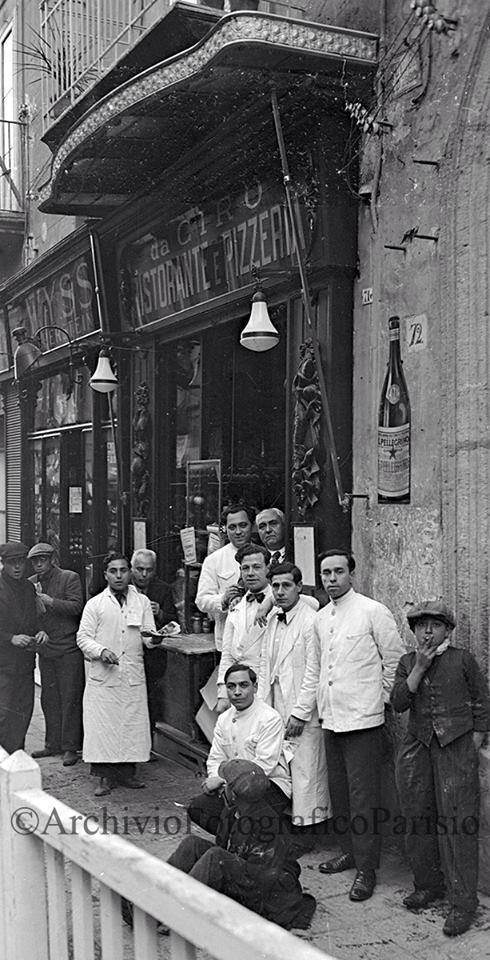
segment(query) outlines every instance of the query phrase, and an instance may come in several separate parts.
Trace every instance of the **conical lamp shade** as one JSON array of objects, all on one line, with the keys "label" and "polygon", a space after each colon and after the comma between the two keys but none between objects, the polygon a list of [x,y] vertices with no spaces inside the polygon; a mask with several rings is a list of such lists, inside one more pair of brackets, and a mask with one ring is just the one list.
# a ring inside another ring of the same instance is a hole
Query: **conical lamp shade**
[{"label": "conical lamp shade", "polygon": [[105,394],[113,392],[118,384],[117,378],[112,369],[107,350],[103,349],[100,352],[97,366],[89,382],[90,387],[95,391]]},{"label": "conical lamp shade", "polygon": [[279,338],[278,332],[270,320],[266,300],[261,290],[257,291],[252,300],[252,307],[249,320],[242,332],[240,339],[240,344],[248,349],[258,352],[262,352],[270,349],[277,345]]}]

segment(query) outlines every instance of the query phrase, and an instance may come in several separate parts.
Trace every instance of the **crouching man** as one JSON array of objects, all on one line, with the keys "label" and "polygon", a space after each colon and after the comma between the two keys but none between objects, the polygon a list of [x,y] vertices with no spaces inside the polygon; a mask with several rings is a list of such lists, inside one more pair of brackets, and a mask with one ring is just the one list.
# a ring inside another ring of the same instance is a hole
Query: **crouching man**
[{"label": "crouching man", "polygon": [[465,650],[450,645],[455,619],[451,610],[442,601],[428,601],[412,607],[406,616],[416,639],[416,650],[401,657],[390,699],[396,712],[410,711],[407,732],[401,747],[397,765],[397,781],[402,811],[407,823],[407,853],[414,875],[414,891],[403,900],[405,906],[412,910],[422,909],[444,894],[445,885],[450,909],[443,927],[443,934],[454,936],[464,933],[470,927],[477,905],[479,788],[478,753],[490,724],[490,700],[487,684],[472,655]]},{"label": "crouching man", "polygon": [[300,867],[294,856],[291,837],[285,832],[279,814],[266,802],[269,781],[262,767],[248,760],[232,759],[220,764],[219,774],[224,784],[224,808],[220,818],[215,844],[197,836],[187,836],[169,858],[168,863],[214,889],[221,892],[267,919],[287,929],[294,927],[304,929],[309,926],[316,907],[316,901],[311,895],[303,893],[299,880]]}]

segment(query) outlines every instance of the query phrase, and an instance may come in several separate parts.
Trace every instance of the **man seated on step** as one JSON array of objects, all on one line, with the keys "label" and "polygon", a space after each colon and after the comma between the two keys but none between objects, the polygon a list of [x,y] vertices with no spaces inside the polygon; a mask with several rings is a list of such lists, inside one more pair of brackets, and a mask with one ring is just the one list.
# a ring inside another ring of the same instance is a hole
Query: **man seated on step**
[{"label": "man seated on step", "polygon": [[202,785],[202,795],[191,799],[188,809],[190,819],[210,833],[216,834],[220,817],[224,808],[223,790],[225,781],[219,770],[221,764],[232,759],[246,759],[260,766],[269,779],[265,796],[267,802],[280,816],[289,804],[291,796],[291,780],[288,765],[283,752],[284,724],[276,710],[256,698],[257,678],[255,671],[244,663],[233,663],[226,672],[224,682],[231,707],[218,717],[207,762],[207,776]]},{"label": "man seated on step", "polygon": [[[245,759],[231,759],[222,763],[219,768],[224,800],[215,843],[194,835],[186,836],[168,859],[169,864],[269,920],[287,929],[309,927],[316,907],[315,897],[303,892],[299,879],[301,869],[296,857],[294,840],[283,828],[280,816],[267,802],[270,783],[263,769],[257,764]],[[133,906],[123,898],[121,905],[123,919],[133,927]],[[169,934],[168,928],[159,923],[157,930],[161,934]]]}]

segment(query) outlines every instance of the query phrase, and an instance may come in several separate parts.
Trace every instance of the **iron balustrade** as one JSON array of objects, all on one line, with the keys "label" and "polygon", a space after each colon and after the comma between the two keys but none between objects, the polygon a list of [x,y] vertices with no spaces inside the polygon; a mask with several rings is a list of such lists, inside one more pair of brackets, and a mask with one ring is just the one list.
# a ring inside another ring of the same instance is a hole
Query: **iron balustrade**
[{"label": "iron balustrade", "polygon": [[[72,106],[133,47],[143,34],[163,18],[173,5],[172,0],[42,0],[40,7],[41,13],[40,39],[35,46],[33,59],[41,74],[44,131]],[[259,11],[302,19],[306,14],[306,6],[287,0],[275,0],[275,2],[261,2],[258,6]],[[193,6],[197,0],[183,0]],[[225,1],[223,15],[229,6]]]}]

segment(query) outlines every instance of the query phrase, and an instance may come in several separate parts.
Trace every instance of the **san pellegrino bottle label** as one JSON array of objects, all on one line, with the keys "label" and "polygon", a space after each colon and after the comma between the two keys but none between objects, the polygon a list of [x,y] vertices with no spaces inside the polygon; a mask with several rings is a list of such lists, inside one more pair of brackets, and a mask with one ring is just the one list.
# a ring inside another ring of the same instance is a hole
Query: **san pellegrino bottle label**
[{"label": "san pellegrino bottle label", "polygon": [[390,348],[387,369],[381,393],[378,422],[378,502],[410,502],[410,425],[411,417],[409,396],[400,353],[400,323],[398,317],[391,317],[388,324]]},{"label": "san pellegrino bottle label", "polygon": [[410,488],[410,423],[394,427],[378,426],[378,495],[386,498],[398,499],[408,495]]}]

